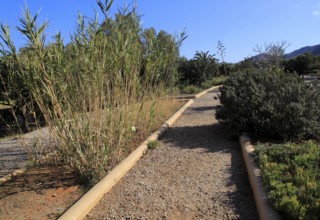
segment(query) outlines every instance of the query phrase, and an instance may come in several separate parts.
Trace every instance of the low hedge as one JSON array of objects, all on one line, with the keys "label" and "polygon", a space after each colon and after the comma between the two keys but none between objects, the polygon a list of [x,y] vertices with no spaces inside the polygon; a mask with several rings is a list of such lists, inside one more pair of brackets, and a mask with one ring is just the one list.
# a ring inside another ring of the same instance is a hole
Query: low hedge
[{"label": "low hedge", "polygon": [[268,198],[273,206],[282,214],[284,219],[304,219],[308,220],[315,219],[319,219],[320,215],[320,146],[314,142],[310,141],[300,144],[281,144],[268,146],[266,145],[258,145],[255,151],[256,157],[262,172],[263,181],[268,194]]},{"label": "low hedge", "polygon": [[291,139],[318,138],[320,133],[320,87],[317,82],[305,83],[302,79],[295,75],[264,72],[258,72],[251,73],[239,73],[231,75],[226,81],[220,90],[221,92],[220,96],[221,108],[217,110],[216,117],[222,122],[227,124],[232,135],[238,135],[242,132],[250,132],[260,136],[267,136],[276,138]]}]

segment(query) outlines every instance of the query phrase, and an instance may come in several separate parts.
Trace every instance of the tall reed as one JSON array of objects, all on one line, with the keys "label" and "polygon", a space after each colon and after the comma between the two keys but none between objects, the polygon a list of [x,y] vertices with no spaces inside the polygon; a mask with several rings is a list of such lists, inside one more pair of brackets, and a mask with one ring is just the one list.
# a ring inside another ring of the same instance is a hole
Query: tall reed
[{"label": "tall reed", "polygon": [[[53,153],[56,161],[66,163],[90,182],[95,182],[101,178],[131,150],[129,142],[138,132],[147,133],[160,109],[159,98],[163,93],[164,89],[174,82],[176,75],[176,60],[179,54],[178,48],[185,37],[183,33],[178,40],[162,30],[158,33],[153,29],[143,29],[138,15],[135,8],[125,8],[121,10],[112,18],[109,13],[112,1],[97,1],[104,16],[103,22],[99,22],[98,15],[92,18],[83,17],[79,12],[76,29],[71,36],[71,41],[66,45],[59,32],[51,42],[47,42],[45,33],[48,23],[38,24],[38,13],[33,17],[27,7],[17,29],[27,38],[27,43],[23,50],[18,52],[10,37],[9,27],[1,24],[2,31],[1,36],[2,40],[1,59],[5,64],[10,77],[17,79],[9,88],[14,88],[15,99],[19,98],[32,104],[27,111],[33,113],[35,119],[43,118],[48,126],[57,146]],[[25,94],[19,91],[23,88]]]}]

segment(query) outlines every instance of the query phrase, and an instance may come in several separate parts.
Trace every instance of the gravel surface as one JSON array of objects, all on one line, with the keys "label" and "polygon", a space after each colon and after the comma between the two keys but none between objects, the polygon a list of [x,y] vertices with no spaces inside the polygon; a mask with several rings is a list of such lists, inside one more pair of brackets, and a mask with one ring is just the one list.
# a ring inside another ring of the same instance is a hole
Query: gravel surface
[{"label": "gravel surface", "polygon": [[41,143],[44,146],[48,145],[49,141],[49,133],[48,128],[42,128],[37,130],[23,135],[18,137],[11,138],[7,138],[0,141],[0,178],[9,174],[18,169],[26,167],[28,160],[27,149],[31,150],[33,145],[37,143]]},{"label": "gravel surface", "polygon": [[107,193],[97,206],[87,215],[86,219],[215,219],[259,219],[256,210],[255,204],[242,157],[239,143],[230,141],[226,130],[217,121],[213,115],[220,102],[215,98],[218,92],[211,92],[194,102],[168,131],[161,137],[158,147],[154,150],[150,150],[147,155],[143,157],[111,191]]}]

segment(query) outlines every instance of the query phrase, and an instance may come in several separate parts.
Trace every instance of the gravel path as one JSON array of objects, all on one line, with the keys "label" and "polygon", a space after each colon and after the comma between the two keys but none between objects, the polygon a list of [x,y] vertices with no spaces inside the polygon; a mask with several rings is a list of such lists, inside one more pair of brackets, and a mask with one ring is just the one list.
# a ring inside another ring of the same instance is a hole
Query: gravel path
[{"label": "gravel path", "polygon": [[33,149],[32,146],[40,141],[39,137],[41,137],[41,143],[45,146],[50,143],[49,138],[49,133],[48,128],[42,128],[35,131],[25,134],[18,138],[17,137],[4,139],[0,141],[0,178],[9,174],[16,170],[21,168],[25,168],[28,162],[28,158],[26,149]]},{"label": "gravel path", "polygon": [[1,141],[0,146],[0,178],[18,169],[25,167],[27,163],[27,154],[24,148],[22,148],[20,143],[19,143],[17,139],[13,139],[11,140],[7,140]]},{"label": "gravel path", "polygon": [[157,148],[148,152],[126,176],[113,188],[88,215],[86,219],[200,219],[258,219],[254,201],[252,193],[241,154],[241,150],[238,142],[230,142],[227,133],[214,117],[214,113],[219,101],[212,98],[217,96],[217,92],[212,92],[196,100],[167,132],[161,138]]}]

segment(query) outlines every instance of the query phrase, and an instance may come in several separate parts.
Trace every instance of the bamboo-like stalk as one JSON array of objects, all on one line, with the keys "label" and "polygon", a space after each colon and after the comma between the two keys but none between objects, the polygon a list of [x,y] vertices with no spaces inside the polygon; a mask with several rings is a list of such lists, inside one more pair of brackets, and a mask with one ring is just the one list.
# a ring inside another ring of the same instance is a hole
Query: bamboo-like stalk
[{"label": "bamboo-like stalk", "polygon": [[[112,2],[107,1],[103,2],[97,1],[105,17],[100,25],[97,16],[87,19],[79,13],[77,26],[69,44],[65,45],[59,32],[51,42],[47,43],[45,37],[45,31],[48,25],[46,21],[38,26],[38,13],[33,17],[27,7],[21,20],[18,29],[27,39],[26,47],[18,54],[10,37],[9,28],[3,25],[1,36],[3,46],[0,50],[3,61],[6,65],[10,76],[18,80],[16,85],[10,85],[14,90],[14,96],[26,102],[32,101],[34,109],[29,108],[26,112],[37,112],[37,120],[40,114],[44,118],[57,144],[54,155],[56,160],[66,163],[89,181],[94,182],[101,178],[132,149],[128,148],[130,140],[138,133],[131,128],[137,128],[138,132],[146,135],[150,130],[157,116],[164,109],[158,98],[167,86],[172,84],[176,76],[176,70],[175,66],[180,42],[167,33],[144,30],[141,26],[139,17],[134,9],[125,8],[115,15],[114,19],[110,17],[108,12]],[[20,92],[21,88],[26,91],[27,97]],[[30,100],[25,99],[30,96]]]}]

